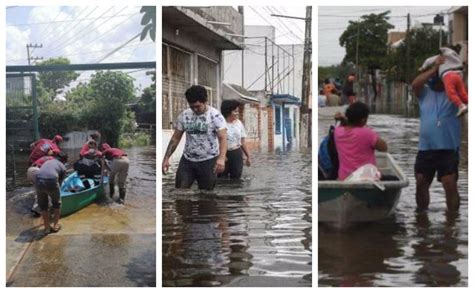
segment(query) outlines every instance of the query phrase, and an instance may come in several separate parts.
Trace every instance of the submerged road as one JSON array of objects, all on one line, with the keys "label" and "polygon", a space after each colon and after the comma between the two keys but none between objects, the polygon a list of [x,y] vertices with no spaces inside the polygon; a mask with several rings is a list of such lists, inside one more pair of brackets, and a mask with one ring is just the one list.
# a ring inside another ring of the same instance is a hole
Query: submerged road
[{"label": "submerged road", "polygon": [[42,236],[42,221],[38,218],[32,218],[29,212],[33,198],[32,187],[19,188],[7,194],[6,213],[6,274],[7,286],[14,287],[85,287],[96,286],[119,287],[156,286],[156,197],[155,146],[126,149],[131,162],[128,180],[128,189],[125,206],[114,203],[95,203],[75,213],[59,220],[63,227],[59,233]]}]

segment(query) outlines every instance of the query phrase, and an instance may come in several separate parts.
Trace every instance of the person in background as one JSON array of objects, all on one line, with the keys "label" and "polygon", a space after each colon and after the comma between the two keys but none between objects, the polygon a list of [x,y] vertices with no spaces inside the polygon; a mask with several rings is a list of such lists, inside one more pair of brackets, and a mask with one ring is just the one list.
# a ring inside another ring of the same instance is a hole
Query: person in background
[{"label": "person in background", "polygon": [[176,175],[175,184],[176,188],[190,188],[196,179],[200,190],[213,190],[215,186],[217,178],[217,174],[224,171],[227,146],[226,121],[217,109],[207,105],[207,92],[205,88],[201,86],[195,85],[187,89],[185,96],[190,108],[185,110],[178,116],[175,130],[166,150],[162,163],[162,173],[166,174],[170,166],[170,161],[171,156],[176,149],[184,133],[186,133],[186,140],[183,155],[180,161]]},{"label": "person in background", "polygon": [[375,150],[386,152],[388,149],[386,142],[373,130],[366,126],[369,115],[369,110],[367,105],[361,102],[356,102],[348,106],[344,117],[339,111],[334,118],[341,121],[341,125],[337,126],[334,133],[334,138],[339,160],[338,180],[345,180],[349,175],[360,167],[366,164],[371,164],[376,166]]},{"label": "person in background", "polygon": [[109,144],[103,143],[101,147],[103,157],[109,161],[111,161],[110,168],[109,184],[110,190],[110,198],[113,199],[115,191],[115,177],[117,177],[117,184],[119,188],[119,198],[118,203],[123,204],[125,199],[126,193],[126,180],[128,175],[129,165],[129,160],[126,153],[122,150],[118,148],[111,148]]},{"label": "person in background", "polygon": [[355,75],[354,73],[350,73],[348,76],[343,88],[343,93],[344,99],[343,103],[346,104],[346,103],[351,104],[355,102],[356,102],[356,94],[354,91],[354,87]]},{"label": "person in background", "polygon": [[437,179],[441,183],[445,191],[447,207],[448,211],[458,211],[460,204],[460,198],[457,185],[458,176],[459,154],[459,150],[461,142],[461,125],[460,121],[457,117],[458,109],[449,99],[442,80],[439,74],[439,68],[444,61],[444,57],[438,55],[434,62],[434,66],[426,70],[415,78],[412,83],[413,91],[419,102],[420,119],[418,151],[414,167],[416,183],[416,199],[418,211],[424,211],[428,209],[430,201],[430,196],[429,189],[436,173]]},{"label": "person in background", "polygon": [[[63,153],[62,157],[58,160],[55,159],[44,162],[36,174],[35,187],[43,221],[44,227],[44,233],[46,234],[58,232],[62,227],[59,223],[61,202],[60,195],[60,187],[66,175],[66,169],[64,165],[67,161],[67,156]],[[54,213],[53,225],[50,227],[49,212],[49,200],[51,200]]]},{"label": "person in background", "polygon": [[[87,178],[94,179],[95,183],[99,183],[102,172],[102,153],[98,150],[96,141],[91,139],[82,147],[80,154],[80,158],[74,163],[73,168],[77,171],[79,176],[83,179]],[[90,184],[88,180],[82,180],[86,188],[91,188]]]},{"label": "person in background", "polygon": [[324,90],[322,89],[320,89],[318,97],[318,107],[324,107],[326,106],[326,102],[327,98],[324,94]]},{"label": "person in background", "polygon": [[338,90],[334,89],[330,92],[332,93],[328,96],[327,95],[326,106],[330,107],[334,106],[338,106],[342,105],[341,99],[339,95],[338,96],[337,91]]},{"label": "person in background", "polygon": [[244,163],[243,154],[245,154],[245,164],[250,167],[251,163],[250,153],[245,142],[246,134],[244,126],[239,119],[239,108],[241,104],[238,100],[224,100],[221,105],[221,112],[226,120],[227,128],[227,145],[226,160],[224,172],[219,175],[221,178],[240,179],[241,177]]}]

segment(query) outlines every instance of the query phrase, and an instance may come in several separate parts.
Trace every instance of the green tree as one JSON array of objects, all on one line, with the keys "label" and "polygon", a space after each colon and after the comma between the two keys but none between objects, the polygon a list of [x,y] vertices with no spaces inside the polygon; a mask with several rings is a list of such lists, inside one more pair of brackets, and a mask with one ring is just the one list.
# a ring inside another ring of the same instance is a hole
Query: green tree
[{"label": "green tree", "polygon": [[[388,77],[394,80],[410,83],[419,73],[418,69],[423,63],[426,58],[434,55],[439,54],[439,31],[432,28],[423,27],[423,28],[412,29],[409,35],[410,53],[410,57],[407,61],[407,45],[405,40],[398,48],[391,50],[387,57],[386,66],[386,72]],[[445,34],[441,37],[445,40]]]},{"label": "green tree", "polygon": [[125,73],[114,71],[100,71],[93,75],[90,81],[90,91],[89,93],[92,98],[90,102],[88,113],[89,117],[89,122],[88,126],[92,129],[99,129],[102,134],[104,139],[113,146],[118,146],[119,137],[122,132],[124,126],[124,122],[127,118],[127,104],[134,98],[133,91],[134,93],[133,79]]},{"label": "green tree", "polygon": [[363,15],[360,21],[350,21],[348,26],[339,39],[340,45],[346,49],[346,54],[342,63],[347,63],[351,62],[367,69],[372,76],[373,83],[374,99],[377,97],[377,90],[375,76],[376,69],[381,69],[386,62],[387,48],[388,30],[395,27],[388,22],[390,10],[379,14],[375,14]]},{"label": "green tree", "polygon": [[[39,93],[39,97],[49,97],[52,101],[56,95],[57,90],[69,85],[72,81],[76,80],[79,74],[73,71],[48,71],[46,72],[42,72],[38,74],[39,83],[39,87],[43,89]],[[51,58],[43,62],[39,63],[39,65],[65,65],[70,64],[69,59],[62,57],[58,57],[56,58]]]},{"label": "green tree", "polygon": [[140,108],[140,110],[147,112],[155,112],[156,110],[156,71],[148,71],[146,74],[151,77],[152,81],[152,84],[148,87],[144,89],[142,95],[138,104]]},{"label": "green tree", "polygon": [[156,7],[154,6],[143,6],[140,11],[140,13],[144,13],[143,17],[142,18],[141,23],[144,27],[141,34],[140,39],[142,42],[146,37],[148,33],[153,42],[155,42],[156,30]]}]

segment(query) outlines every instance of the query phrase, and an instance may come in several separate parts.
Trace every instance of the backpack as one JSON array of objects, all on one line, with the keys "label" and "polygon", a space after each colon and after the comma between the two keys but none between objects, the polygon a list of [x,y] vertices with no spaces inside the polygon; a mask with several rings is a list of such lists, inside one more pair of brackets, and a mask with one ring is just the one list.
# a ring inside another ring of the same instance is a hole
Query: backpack
[{"label": "backpack", "polygon": [[[319,148],[318,159],[318,175],[318,179],[325,180],[333,180],[337,179],[338,175],[339,164],[336,146],[335,144],[334,135],[335,128],[332,124],[329,129],[329,133],[322,141]],[[321,176],[323,178],[319,178]]]}]

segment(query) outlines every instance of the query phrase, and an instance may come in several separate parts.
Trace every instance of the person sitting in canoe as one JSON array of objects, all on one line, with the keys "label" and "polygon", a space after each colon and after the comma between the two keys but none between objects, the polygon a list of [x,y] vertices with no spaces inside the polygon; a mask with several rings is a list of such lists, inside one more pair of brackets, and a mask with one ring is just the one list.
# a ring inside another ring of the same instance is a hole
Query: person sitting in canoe
[{"label": "person sitting in canoe", "polygon": [[[81,178],[87,178],[94,179],[95,183],[99,183],[102,172],[102,164],[101,160],[102,154],[97,148],[97,144],[95,140],[90,139],[82,148],[80,154],[80,159],[74,163],[74,168],[78,173]],[[88,180],[84,180],[83,182],[86,188],[90,188],[91,187]]]},{"label": "person sitting in canoe", "polygon": [[111,161],[110,168],[109,184],[110,188],[110,197],[112,200],[115,192],[115,177],[117,177],[117,181],[119,189],[119,199],[117,203],[124,204],[124,200],[126,195],[126,181],[128,174],[129,164],[129,160],[126,153],[122,150],[117,148],[111,148],[109,144],[105,143],[101,144],[103,157],[109,161]]},{"label": "person sitting in canoe", "polygon": [[[64,164],[67,162],[67,155],[62,152],[58,159],[52,159],[46,160],[36,174],[35,183],[35,187],[43,221],[44,227],[44,233],[47,234],[58,231],[62,228],[59,223],[61,202],[60,195],[60,187],[66,175],[66,168]],[[53,226],[50,226],[49,219],[49,199],[51,201],[54,212]]]},{"label": "person sitting in canoe", "polygon": [[355,102],[346,109],[345,116],[339,112],[335,114],[335,119],[341,121],[341,125],[337,126],[334,133],[334,138],[339,160],[338,180],[344,180],[352,173],[365,164],[371,164],[376,166],[375,150],[386,152],[388,149],[386,142],[373,130],[366,126],[369,114],[369,109],[367,105],[361,102]]}]

